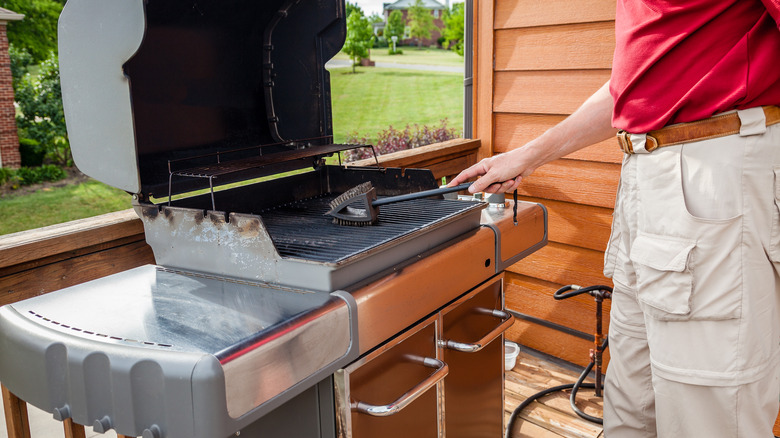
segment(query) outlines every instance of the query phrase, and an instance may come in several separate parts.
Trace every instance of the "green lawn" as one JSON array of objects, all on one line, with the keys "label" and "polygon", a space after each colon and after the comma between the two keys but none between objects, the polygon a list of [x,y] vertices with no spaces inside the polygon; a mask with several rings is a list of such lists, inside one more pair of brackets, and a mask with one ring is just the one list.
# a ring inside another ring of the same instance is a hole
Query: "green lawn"
[{"label": "green lawn", "polygon": [[331,69],[331,80],[333,111],[333,122],[335,141],[340,142],[350,133],[356,131],[360,134],[375,140],[377,133],[391,125],[396,128],[402,129],[406,124],[439,125],[441,120],[446,118],[449,126],[461,131],[463,124],[463,78],[461,74],[410,70],[359,67],[354,75],[351,68]]},{"label": "green lawn", "polygon": [[[417,64],[447,66],[462,66],[465,58],[452,51],[440,49],[436,49],[424,47],[422,48],[404,46],[399,48],[404,52],[400,55],[388,55],[388,48],[375,48],[371,50],[370,59],[376,62],[381,62],[405,64]],[[339,52],[333,59],[349,60],[349,57],[345,53]]]},{"label": "green lawn", "polygon": [[131,197],[126,193],[93,180],[82,184],[37,191],[31,194],[5,197],[0,199],[0,235],[31,229],[126,209],[131,207]]}]

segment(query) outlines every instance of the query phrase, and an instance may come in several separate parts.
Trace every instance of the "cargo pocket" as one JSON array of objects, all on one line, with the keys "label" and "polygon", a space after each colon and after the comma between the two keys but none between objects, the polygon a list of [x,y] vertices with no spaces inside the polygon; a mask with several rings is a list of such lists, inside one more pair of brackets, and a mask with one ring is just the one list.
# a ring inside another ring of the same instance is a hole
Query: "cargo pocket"
[{"label": "cargo pocket", "polygon": [[780,262],[780,167],[774,167],[774,205],[772,210],[773,214],[770,239],[769,257],[772,262]]},{"label": "cargo pocket", "polygon": [[688,265],[691,252],[696,245],[695,241],[680,238],[643,233],[639,233],[630,250],[630,259],[634,264],[637,275],[637,294],[639,301],[645,305],[645,311],[657,319],[664,320],[677,320],[686,319],[691,312],[691,304],[693,285],[693,277]]}]

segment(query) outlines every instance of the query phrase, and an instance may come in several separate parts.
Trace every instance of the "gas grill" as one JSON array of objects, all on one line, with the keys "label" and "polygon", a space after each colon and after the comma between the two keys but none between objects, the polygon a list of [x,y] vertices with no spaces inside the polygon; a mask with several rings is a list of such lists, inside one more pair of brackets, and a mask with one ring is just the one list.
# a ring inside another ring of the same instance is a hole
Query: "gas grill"
[{"label": "gas grill", "polygon": [[[0,355],[0,380],[16,395],[64,420],[143,438],[254,436],[336,436],[351,436],[351,423],[335,411],[344,409],[333,376],[395,343],[392,338],[484,282],[499,286],[501,271],[546,243],[546,211],[537,204],[515,205],[514,224],[502,197],[490,209],[485,201],[430,198],[382,206],[377,224],[361,227],[338,225],[325,215],[332,199],[360,183],[371,182],[380,198],[434,188],[438,184],[429,170],[343,166],[325,160],[356,145],[333,144],[329,76],[323,65],[341,49],[346,32],[343,0],[68,0],[59,23],[60,65],[64,104],[74,159],[84,173],[130,193],[158,265],[138,268],[0,308],[0,351],[13,353]],[[500,309],[475,309],[481,321],[502,323],[472,351],[481,349],[512,322]],[[418,361],[443,377],[448,368],[437,358]],[[462,267],[461,272],[447,273],[448,266]]]}]

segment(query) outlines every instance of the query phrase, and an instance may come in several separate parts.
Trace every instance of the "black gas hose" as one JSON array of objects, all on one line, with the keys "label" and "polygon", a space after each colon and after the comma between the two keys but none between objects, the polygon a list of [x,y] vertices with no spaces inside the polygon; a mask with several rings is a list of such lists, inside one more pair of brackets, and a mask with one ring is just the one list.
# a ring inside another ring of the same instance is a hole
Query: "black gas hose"
[{"label": "black gas hose", "polygon": [[[611,299],[612,287],[602,285],[585,287],[570,285],[561,288],[555,292],[553,296],[556,300],[560,300],[587,293],[594,297],[597,303],[597,326],[595,339],[596,349],[591,351],[590,362],[580,375],[576,383],[556,386],[539,392],[532,395],[515,408],[508,420],[504,438],[511,438],[511,433],[516,419],[523,410],[539,398],[555,392],[571,389],[570,400],[571,409],[580,417],[597,424],[603,424],[603,419],[586,414],[576,406],[576,395],[580,388],[596,389],[596,395],[601,397],[601,356],[608,346],[608,339],[602,335],[602,322],[601,305],[604,299]],[[596,376],[596,383],[584,383],[584,381],[591,372],[595,365],[597,369]]]}]

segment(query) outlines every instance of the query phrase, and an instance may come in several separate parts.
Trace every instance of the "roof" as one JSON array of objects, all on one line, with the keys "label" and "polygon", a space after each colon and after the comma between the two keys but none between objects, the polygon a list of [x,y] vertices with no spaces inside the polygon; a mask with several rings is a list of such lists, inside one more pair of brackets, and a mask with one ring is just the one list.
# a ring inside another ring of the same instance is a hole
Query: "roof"
[{"label": "roof", "polygon": [[[384,10],[408,9],[412,7],[416,0],[398,0],[393,3],[385,3],[383,6]],[[422,0],[423,6],[428,9],[438,9],[443,10],[447,8],[444,5],[435,0]]]},{"label": "roof", "polygon": [[0,21],[18,21],[23,19],[24,15],[23,14],[19,14],[13,11],[4,8],[0,8]]}]

